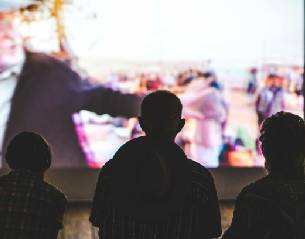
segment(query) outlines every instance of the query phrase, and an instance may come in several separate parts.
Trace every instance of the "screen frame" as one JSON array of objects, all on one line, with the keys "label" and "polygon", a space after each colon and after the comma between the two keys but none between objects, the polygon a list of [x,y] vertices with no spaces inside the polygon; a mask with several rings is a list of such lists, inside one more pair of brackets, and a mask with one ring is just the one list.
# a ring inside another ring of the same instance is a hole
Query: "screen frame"
[{"label": "screen frame", "polygon": [[[51,168],[45,174],[45,181],[52,184],[64,193],[67,197],[69,202],[85,202],[87,203],[92,201],[99,172],[99,169],[81,168],[65,168],[57,169]],[[266,175],[266,171],[263,167],[244,168],[222,167],[217,168],[210,168],[209,170],[212,174],[214,178],[219,200],[234,200],[244,186]],[[9,169],[0,168],[0,175],[8,173]]]},{"label": "screen frame", "polygon": [[[99,169],[81,168],[50,168],[45,175],[45,180],[64,192],[67,197],[69,202],[92,202],[99,171]],[[218,168],[210,168],[209,170],[212,174],[214,178],[219,200],[234,200],[244,186],[248,185],[249,183],[253,182],[267,174],[266,170],[262,167],[253,167],[249,168],[243,167],[220,167]],[[303,4],[303,22],[304,26],[303,30],[303,42],[305,37],[305,4]],[[10,169],[4,168],[0,168],[0,175],[8,173]],[[305,70],[305,44],[303,43],[303,57],[304,55],[303,67]],[[303,112],[303,117],[305,117],[305,98],[304,97]],[[305,77],[303,73],[303,82],[305,82]],[[305,95],[305,90],[303,86],[303,95]]]}]

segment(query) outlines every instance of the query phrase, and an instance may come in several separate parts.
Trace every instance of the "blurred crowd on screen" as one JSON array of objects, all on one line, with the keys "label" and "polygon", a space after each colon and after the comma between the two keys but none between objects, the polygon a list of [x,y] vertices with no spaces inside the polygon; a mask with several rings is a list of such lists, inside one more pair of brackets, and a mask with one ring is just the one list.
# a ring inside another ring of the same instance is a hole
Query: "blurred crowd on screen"
[{"label": "blurred crowd on screen", "polygon": [[[256,137],[242,127],[233,130],[228,122],[232,108],[232,101],[236,100],[226,93],[228,91],[241,93],[250,101],[250,105],[243,105],[241,110],[250,111],[257,117],[257,132],[260,124],[266,118],[277,112],[284,110],[292,111],[302,109],[303,99],[303,73],[301,68],[268,66],[259,69],[254,67],[248,70],[248,79],[245,81],[245,85],[238,88],[226,84],[218,78],[217,72],[212,69],[207,69],[190,68],[173,73],[149,73],[145,72],[135,73],[111,73],[105,77],[104,84],[114,89],[144,95],[155,90],[166,89],[176,93],[180,98],[184,106],[183,116],[186,120],[186,126],[177,136],[176,141],[185,151],[189,157],[205,166],[216,167],[223,165],[230,166],[262,166],[263,164]],[[109,159],[120,144],[131,138],[139,136],[142,132],[136,119],[111,118],[110,116],[98,116],[89,112],[81,112],[74,115],[77,128],[78,135],[89,135],[93,137],[79,137],[90,167],[100,167]]]}]

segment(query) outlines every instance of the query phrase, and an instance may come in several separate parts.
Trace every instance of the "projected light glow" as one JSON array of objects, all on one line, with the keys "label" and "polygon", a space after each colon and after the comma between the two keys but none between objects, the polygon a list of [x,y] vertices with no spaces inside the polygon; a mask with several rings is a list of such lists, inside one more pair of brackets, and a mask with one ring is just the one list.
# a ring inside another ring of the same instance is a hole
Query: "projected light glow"
[{"label": "projected light glow", "polygon": [[[229,166],[244,167],[263,166],[264,162],[257,140],[259,122],[269,115],[283,109],[303,116],[303,82],[302,78],[304,57],[304,17],[302,0],[178,0],[110,0],[75,0],[64,3],[60,16],[68,46],[77,58],[77,70],[93,84],[101,84],[124,92],[145,94],[158,89],[167,89],[178,94],[184,105],[183,115],[186,119],[186,126],[178,136],[176,141],[192,159],[208,167]],[[136,119],[113,118],[108,115],[96,115],[92,111],[73,112],[74,127],[87,163],[90,167],[101,167],[124,142],[142,133]],[[57,52],[60,48],[56,33],[58,23],[54,17],[43,17],[24,27],[27,47],[34,51],[41,51],[51,53]]]}]

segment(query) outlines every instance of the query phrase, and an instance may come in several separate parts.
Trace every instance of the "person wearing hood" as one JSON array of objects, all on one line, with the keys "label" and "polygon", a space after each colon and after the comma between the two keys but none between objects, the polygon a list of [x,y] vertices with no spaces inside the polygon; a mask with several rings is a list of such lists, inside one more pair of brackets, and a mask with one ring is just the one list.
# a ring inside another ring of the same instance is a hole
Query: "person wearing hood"
[{"label": "person wearing hood", "polygon": [[187,158],[182,149],[174,141],[177,134],[183,127],[185,122],[181,117],[182,105],[178,97],[167,91],[156,91],[145,97],[141,106],[141,116],[139,122],[146,135],[129,141],[120,148],[101,170],[98,179],[91,212],[90,220],[93,225],[99,228],[99,237],[105,239],[111,238],[122,239],[134,238],[139,239],[155,238],[160,239],[181,239],[214,238],[221,235],[221,221],[217,195],[212,177],[208,170],[199,164]]}]

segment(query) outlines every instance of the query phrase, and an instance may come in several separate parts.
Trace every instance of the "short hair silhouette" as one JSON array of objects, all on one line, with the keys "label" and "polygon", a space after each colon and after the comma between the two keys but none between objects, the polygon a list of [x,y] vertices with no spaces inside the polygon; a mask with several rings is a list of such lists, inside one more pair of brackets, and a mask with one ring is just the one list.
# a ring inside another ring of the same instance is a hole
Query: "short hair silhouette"
[{"label": "short hair silhouette", "polygon": [[45,139],[40,135],[33,132],[21,132],[14,137],[10,142],[7,148],[5,157],[8,164],[11,169],[25,169],[37,172],[43,172],[49,168],[51,164],[51,152],[50,147]]},{"label": "short hair silhouette", "polygon": [[162,139],[173,139],[176,134],[182,129],[184,125],[184,121],[181,117],[182,111],[182,105],[180,99],[174,94],[168,91],[160,90],[161,91],[156,91],[146,96],[143,101],[141,107],[141,112],[140,123],[142,128],[147,135],[155,137]]},{"label": "short hair silhouette", "polygon": [[292,173],[299,168],[303,168],[304,164],[305,150],[305,127],[304,120],[300,117],[291,113],[285,112],[279,112],[264,120],[260,132],[261,134],[259,138],[262,144],[262,151],[264,156],[266,160],[266,167],[270,172],[277,173],[287,173],[291,172]]}]

